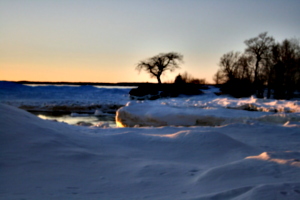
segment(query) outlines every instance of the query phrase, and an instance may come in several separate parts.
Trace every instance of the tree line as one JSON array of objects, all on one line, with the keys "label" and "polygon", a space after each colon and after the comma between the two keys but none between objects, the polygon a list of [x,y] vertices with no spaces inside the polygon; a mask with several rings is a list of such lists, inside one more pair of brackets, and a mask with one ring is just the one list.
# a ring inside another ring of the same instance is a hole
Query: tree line
[{"label": "tree line", "polygon": [[[243,53],[234,51],[231,51],[223,55],[220,59],[219,68],[213,78],[217,85],[222,84],[221,91],[236,97],[247,97],[254,94],[259,98],[264,98],[289,99],[294,97],[295,90],[300,92],[300,49],[299,40],[295,39],[286,39],[281,42],[276,42],[273,37],[264,32],[257,36],[244,41],[246,48]],[[174,52],[162,53],[147,59],[140,61],[135,68],[139,71],[143,70],[149,73],[151,77],[156,78],[160,86],[162,83],[160,76],[167,71],[175,71],[183,61],[183,55]],[[175,82],[176,83],[204,84],[206,79],[195,79],[186,72],[176,77]]]},{"label": "tree line", "polygon": [[272,97],[278,99],[291,99],[294,95],[295,91],[300,91],[300,49],[299,40],[295,39],[286,39],[281,42],[276,42],[272,36],[268,36],[267,32],[265,32],[260,34],[256,37],[245,40],[246,48],[243,53],[239,52],[231,51],[223,55],[220,59],[219,68],[213,78],[216,84],[224,84],[223,92],[230,94],[237,97],[248,96],[255,93],[258,98],[268,97],[267,98]]}]

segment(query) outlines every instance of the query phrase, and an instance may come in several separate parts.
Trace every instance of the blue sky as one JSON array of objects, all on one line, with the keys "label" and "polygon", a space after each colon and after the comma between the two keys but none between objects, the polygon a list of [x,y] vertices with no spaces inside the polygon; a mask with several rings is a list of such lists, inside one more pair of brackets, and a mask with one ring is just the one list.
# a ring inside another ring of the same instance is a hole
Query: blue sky
[{"label": "blue sky", "polygon": [[172,73],[167,72],[162,81],[173,80],[177,74],[186,71],[196,78],[203,78],[212,83],[212,76],[217,70],[220,57],[231,50],[242,52],[245,48],[244,41],[266,31],[278,41],[288,38],[300,38],[300,11],[300,0],[294,0],[206,0],[111,0],[107,1],[95,0],[54,0],[50,1],[26,0],[0,0],[0,80],[62,81],[122,82],[156,82],[146,72],[138,73],[134,68],[139,61],[163,52],[178,52],[184,55],[184,62],[179,70]]}]

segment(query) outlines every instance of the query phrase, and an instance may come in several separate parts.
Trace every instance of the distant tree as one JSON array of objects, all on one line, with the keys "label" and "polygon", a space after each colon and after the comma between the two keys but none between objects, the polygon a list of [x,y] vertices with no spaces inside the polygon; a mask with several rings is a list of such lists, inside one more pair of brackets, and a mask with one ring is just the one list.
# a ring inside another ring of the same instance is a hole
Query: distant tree
[{"label": "distant tree", "polygon": [[220,68],[214,77],[216,84],[225,83],[220,90],[224,93],[229,94],[235,97],[247,97],[251,95],[253,91],[252,90],[251,71],[252,71],[250,66],[251,62],[251,57],[241,53],[232,51],[225,54],[221,57],[219,64]]},{"label": "distant tree", "polygon": [[193,79],[189,82],[192,84],[205,85],[206,83],[206,79]]},{"label": "distant tree", "polygon": [[299,41],[293,39],[289,40],[285,39],[282,43],[278,43],[273,47],[272,52],[272,60],[270,81],[274,90],[274,97],[280,99],[290,98],[293,97],[294,91],[298,89],[299,91],[300,75],[300,48]]},{"label": "distant tree", "polygon": [[279,43],[275,43],[274,37],[267,36],[267,32],[264,32],[255,37],[245,41],[246,47],[245,52],[242,54],[232,51],[223,55],[220,60],[219,69],[212,79],[218,84],[223,84],[223,92],[231,95],[237,97],[247,96],[255,93],[258,98],[264,97],[265,93],[265,88],[267,88],[267,98],[271,98],[272,93],[274,98],[279,99],[288,99],[293,97],[296,90],[300,91],[300,43],[299,39],[286,39]]},{"label": "distant tree", "polygon": [[176,84],[183,84],[185,83],[199,85],[204,85],[206,83],[205,79],[201,79],[195,78],[193,76],[186,72],[185,71],[182,75],[180,74],[177,75],[174,82]]},{"label": "distant tree", "polygon": [[251,83],[253,80],[253,62],[254,60],[252,55],[248,56],[247,54],[243,54],[241,55],[240,55],[236,65],[235,74],[235,78],[242,79],[246,79],[250,81]]},{"label": "distant tree", "polygon": [[142,61],[140,61],[136,67],[136,70],[140,71],[143,70],[149,73],[151,77],[153,77],[157,78],[159,84],[161,84],[161,75],[166,71],[171,71],[171,72],[179,68],[179,63],[183,61],[183,55],[180,54],[175,52],[171,52],[169,53],[161,53],[157,55]]},{"label": "distant tree", "polygon": [[220,72],[225,80],[225,81],[229,81],[235,78],[236,78],[236,74],[238,66],[238,62],[240,57],[240,53],[238,52],[234,52],[232,51],[225,54],[221,57],[219,65],[220,67]]},{"label": "distant tree", "polygon": [[182,76],[179,74],[178,74],[175,79],[174,82],[176,84],[180,84],[178,85],[182,84],[185,84],[186,83],[185,80],[183,80]]},{"label": "distant tree", "polygon": [[190,83],[194,78],[193,79],[192,75],[188,74],[190,73],[184,72],[181,76],[183,81],[186,83]]},{"label": "distant tree", "polygon": [[261,68],[265,67],[260,65],[266,64],[269,58],[271,50],[275,43],[275,41],[273,37],[267,36],[267,32],[265,32],[260,34],[256,37],[249,39],[244,42],[247,46],[245,52],[250,54],[251,55],[255,58],[254,79],[254,84],[256,88],[256,93],[258,97],[262,97],[263,95],[262,87],[263,83],[263,79],[260,76],[260,74]]},{"label": "distant tree", "polygon": [[224,83],[224,75],[223,77],[222,73],[220,69],[214,74],[213,79],[216,85]]}]

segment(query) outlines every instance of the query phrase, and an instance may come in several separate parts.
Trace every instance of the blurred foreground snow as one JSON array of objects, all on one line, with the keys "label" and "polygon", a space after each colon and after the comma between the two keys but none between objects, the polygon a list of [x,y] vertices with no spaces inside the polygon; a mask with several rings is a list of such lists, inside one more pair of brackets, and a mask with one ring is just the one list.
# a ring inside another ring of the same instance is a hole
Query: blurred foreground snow
[{"label": "blurred foreground snow", "polygon": [[242,200],[246,199],[253,200],[261,199],[268,200],[280,199],[295,200],[300,199],[300,132],[298,127],[288,127],[277,125],[256,123],[252,124],[235,123],[230,125],[218,127],[172,127],[168,126],[159,128],[111,128],[107,129],[79,127],[40,119],[33,115],[17,108],[6,105],[0,103],[0,199],[6,200],[15,199],[29,199],[33,200],[48,199],[126,199],[137,200],[141,199],[164,200],[182,199],[187,200],[208,200],[223,199]]}]

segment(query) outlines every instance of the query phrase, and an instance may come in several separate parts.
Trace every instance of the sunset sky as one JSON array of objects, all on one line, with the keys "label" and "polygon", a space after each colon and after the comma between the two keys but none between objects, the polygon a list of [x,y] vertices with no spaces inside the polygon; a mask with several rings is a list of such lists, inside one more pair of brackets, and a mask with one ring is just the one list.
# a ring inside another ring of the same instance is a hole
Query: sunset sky
[{"label": "sunset sky", "polygon": [[300,0],[50,0],[0,0],[0,80],[57,81],[104,82],[157,82],[144,72],[139,73],[134,68],[139,61],[161,53],[165,53],[173,51],[183,54],[184,62],[179,70],[172,72],[168,72],[162,78],[162,82],[172,80],[178,74],[186,71],[196,78],[205,78],[208,82],[212,82],[212,77],[217,70],[220,57],[231,50],[238,51],[243,51],[245,47],[244,41],[266,31],[279,42],[287,38],[300,38]]}]

